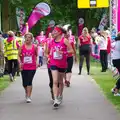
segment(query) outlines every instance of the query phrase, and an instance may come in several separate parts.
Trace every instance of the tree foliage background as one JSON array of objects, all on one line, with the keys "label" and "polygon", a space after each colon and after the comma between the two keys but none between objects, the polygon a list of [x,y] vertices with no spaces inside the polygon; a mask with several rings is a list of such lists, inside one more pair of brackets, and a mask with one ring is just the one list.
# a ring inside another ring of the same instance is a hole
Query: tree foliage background
[{"label": "tree foliage background", "polygon": [[98,27],[100,21],[103,14],[103,13],[107,13],[108,15],[109,9],[77,9],[77,0],[2,0],[0,1],[4,3],[9,2],[9,7],[12,8],[10,13],[13,17],[17,16],[15,14],[15,8],[17,7],[21,7],[25,9],[26,15],[26,21],[32,10],[35,6],[37,3],[42,2],[46,2],[50,5],[51,9],[51,14],[49,16],[45,17],[38,22],[32,29],[32,32],[36,34],[37,34],[41,31],[39,30],[45,30],[50,20],[55,20],[56,24],[68,24],[68,23],[72,25],[73,27],[73,32],[76,33],[77,33],[78,20],[81,16],[82,17],[85,19],[85,26],[87,26],[90,30],[93,27]]}]

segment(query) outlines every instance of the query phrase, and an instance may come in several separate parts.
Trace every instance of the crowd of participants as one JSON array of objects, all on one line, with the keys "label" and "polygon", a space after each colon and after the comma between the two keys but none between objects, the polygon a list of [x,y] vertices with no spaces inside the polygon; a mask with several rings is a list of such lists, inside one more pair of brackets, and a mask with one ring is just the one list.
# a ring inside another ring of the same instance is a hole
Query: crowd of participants
[{"label": "crowd of participants", "polygon": [[[111,30],[98,31],[97,32],[95,28],[94,27],[91,31],[92,43],[92,53],[91,53],[94,58],[98,60],[100,60],[101,64],[101,72],[105,72],[109,69],[108,68],[111,70],[114,68],[112,67],[117,68],[113,70],[113,76],[117,76],[116,75],[118,76],[115,78],[117,82],[116,81],[115,87],[111,90],[115,97],[116,96],[120,96],[119,89],[120,91],[120,74],[119,76],[120,72],[120,33],[118,32],[117,36],[112,36],[111,32],[109,31]],[[113,28],[112,32],[114,30]]]},{"label": "crowd of participants", "polygon": [[[31,102],[32,84],[33,79],[36,72],[37,68],[42,66],[43,64],[43,59],[45,56],[47,65],[49,78],[50,78],[50,82],[49,85],[54,107],[57,107],[62,103],[63,93],[64,84],[69,87],[70,86],[70,82],[72,70],[73,62],[74,58],[76,60],[77,58],[76,53],[75,42],[75,38],[72,34],[71,27],[70,25],[67,29],[60,26],[56,26],[48,35],[48,37],[45,36],[43,31],[36,37],[34,37],[32,33],[28,32],[23,37],[21,32],[16,33],[16,34],[12,31],[8,31],[6,38],[2,41],[4,46],[2,51],[4,55],[6,63],[8,64],[6,66],[8,71],[7,71],[11,81],[14,81],[15,79],[16,72],[18,72],[17,76],[21,71],[22,83],[25,90],[25,94],[26,102],[29,103]],[[15,36],[18,35],[19,33],[19,36]],[[64,80],[65,82],[62,81]]]},{"label": "crowd of participants", "polygon": [[[23,37],[21,32],[17,32],[9,31],[8,32],[3,39],[3,37],[2,32],[0,38],[2,42],[1,43],[1,53],[4,54],[5,60],[5,69],[8,73],[11,81],[15,81],[16,72],[19,77],[19,73],[21,72],[22,82],[25,92],[25,98],[27,103],[31,103],[32,86],[32,82],[37,69],[37,68],[42,66],[45,62],[44,63],[44,58],[45,58],[48,70],[50,93],[51,93],[51,97],[53,101],[53,105],[56,109],[62,103],[64,86],[70,87],[71,83],[72,69],[74,61],[77,62],[76,45],[77,44],[75,38],[76,38],[72,33],[72,29],[71,25],[69,25],[61,26],[57,25],[46,35],[45,36],[44,31],[41,31],[39,35],[35,37],[34,37],[32,33],[28,32],[27,32]],[[78,37],[79,59],[79,71],[78,75],[81,75],[84,59],[85,58],[86,60],[87,74],[90,75],[90,61],[91,55],[96,59],[100,59],[101,65],[101,72],[106,72],[108,68],[108,56],[111,56],[111,46],[114,48],[112,52],[112,58],[114,67],[116,67],[120,74],[120,42],[119,44],[120,35],[117,36],[114,41],[115,45],[113,47],[111,44],[112,40],[111,39],[109,30],[103,31],[98,31],[94,28],[89,32],[87,27],[83,28],[82,34]],[[112,90],[114,94],[114,96],[120,96],[119,92],[120,86],[120,79],[118,79],[116,85]]]}]

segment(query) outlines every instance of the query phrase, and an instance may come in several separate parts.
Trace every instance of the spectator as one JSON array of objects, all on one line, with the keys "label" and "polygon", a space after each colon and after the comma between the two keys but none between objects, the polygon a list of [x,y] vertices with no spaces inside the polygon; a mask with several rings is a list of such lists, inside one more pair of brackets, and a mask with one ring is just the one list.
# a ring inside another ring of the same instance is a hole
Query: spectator
[{"label": "spectator", "polygon": [[91,37],[89,33],[88,34],[88,29],[86,28],[84,28],[82,32],[82,34],[79,38],[79,52],[80,58],[79,69],[79,73],[77,74],[81,75],[82,68],[84,60],[84,56],[86,59],[87,73],[89,76],[90,68],[90,60],[91,46]]},{"label": "spectator", "polygon": [[3,40],[4,38],[2,36],[2,32],[0,30],[0,77],[3,76],[4,70],[4,51],[3,53],[4,47]]},{"label": "spectator", "polygon": [[101,72],[106,72],[106,71],[108,67],[108,63],[107,56],[108,56],[107,49],[108,41],[105,31],[101,31],[100,35],[100,39],[98,43],[98,44],[100,48],[100,60],[102,68]]},{"label": "spectator", "polygon": [[[119,70],[118,71],[120,75],[120,32],[119,32],[117,37],[115,39],[115,44],[114,49],[112,53],[112,60],[114,67],[115,67]],[[111,91],[114,93],[114,96],[120,96],[120,94],[118,93],[120,89],[120,78],[119,78],[116,83],[116,87]]]},{"label": "spectator", "polygon": [[44,65],[43,64],[43,60],[44,52],[44,48],[42,44],[43,43],[39,44],[38,50],[39,62],[40,66]]}]

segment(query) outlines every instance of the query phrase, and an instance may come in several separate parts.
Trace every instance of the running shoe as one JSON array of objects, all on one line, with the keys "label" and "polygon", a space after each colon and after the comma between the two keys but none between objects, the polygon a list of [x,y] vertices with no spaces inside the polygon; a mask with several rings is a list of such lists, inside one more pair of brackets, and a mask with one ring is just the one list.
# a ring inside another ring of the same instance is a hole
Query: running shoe
[{"label": "running shoe", "polygon": [[65,85],[66,87],[70,87],[70,82],[66,80],[65,81]]},{"label": "running shoe", "polygon": [[13,76],[11,75],[13,74],[9,74],[10,80],[11,81],[13,82],[14,80]]},{"label": "running shoe", "polygon": [[16,77],[13,77],[13,80],[16,81]]},{"label": "running shoe", "polygon": [[120,93],[116,93],[116,95],[114,92],[114,96],[120,96]]},{"label": "running shoe", "polygon": [[67,80],[65,80],[65,86],[67,86]]},{"label": "running shoe", "polygon": [[26,100],[27,103],[31,103],[31,98],[29,97],[27,97]]},{"label": "running shoe", "polygon": [[115,92],[115,88],[112,88],[111,91],[114,95]]},{"label": "running shoe", "polygon": [[79,75],[81,75],[80,71],[78,74]]},{"label": "running shoe", "polygon": [[63,96],[59,96],[58,98],[59,104],[61,104],[63,99]]},{"label": "running shoe", "polygon": [[54,108],[58,108],[60,103],[58,99],[55,99],[53,104]]},{"label": "running shoe", "polygon": [[71,82],[67,81],[67,87],[70,87],[70,83]]}]

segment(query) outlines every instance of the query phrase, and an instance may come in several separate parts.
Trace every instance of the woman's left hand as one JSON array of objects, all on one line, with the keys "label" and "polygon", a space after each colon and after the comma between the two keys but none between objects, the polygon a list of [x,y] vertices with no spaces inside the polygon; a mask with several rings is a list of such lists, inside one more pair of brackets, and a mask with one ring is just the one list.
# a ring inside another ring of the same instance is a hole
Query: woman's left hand
[{"label": "woman's left hand", "polygon": [[57,51],[58,54],[63,54],[63,51]]},{"label": "woman's left hand", "polygon": [[37,64],[37,68],[40,67],[40,64]]}]

